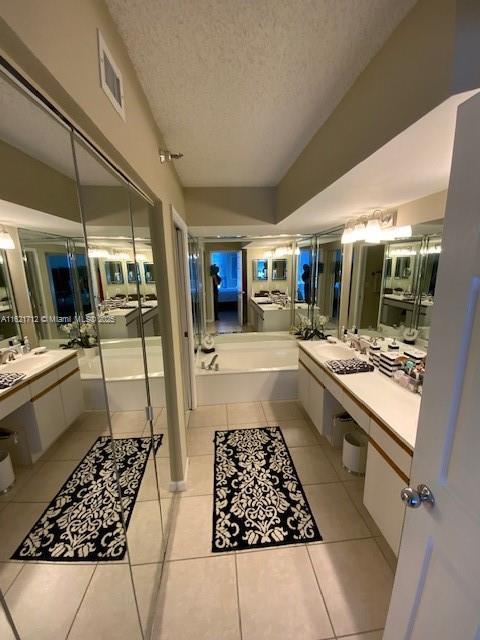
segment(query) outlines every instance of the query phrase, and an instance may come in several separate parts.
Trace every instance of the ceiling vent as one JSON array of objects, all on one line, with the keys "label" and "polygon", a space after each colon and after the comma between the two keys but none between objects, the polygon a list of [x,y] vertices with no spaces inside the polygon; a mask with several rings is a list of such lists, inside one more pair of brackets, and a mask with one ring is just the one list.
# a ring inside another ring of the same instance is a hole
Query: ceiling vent
[{"label": "ceiling vent", "polygon": [[105,93],[116,110],[125,121],[125,109],[124,102],[123,81],[120,71],[111,54],[100,31],[98,31],[98,41],[101,85]]}]

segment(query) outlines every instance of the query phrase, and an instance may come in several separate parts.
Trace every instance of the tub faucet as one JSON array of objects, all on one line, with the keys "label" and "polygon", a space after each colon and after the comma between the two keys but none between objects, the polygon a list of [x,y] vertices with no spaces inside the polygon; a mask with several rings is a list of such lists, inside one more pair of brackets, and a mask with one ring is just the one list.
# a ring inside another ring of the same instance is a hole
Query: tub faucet
[{"label": "tub faucet", "polygon": [[210,362],[206,367],[208,370],[212,370],[214,367],[215,363],[218,358],[218,354],[215,354]]}]

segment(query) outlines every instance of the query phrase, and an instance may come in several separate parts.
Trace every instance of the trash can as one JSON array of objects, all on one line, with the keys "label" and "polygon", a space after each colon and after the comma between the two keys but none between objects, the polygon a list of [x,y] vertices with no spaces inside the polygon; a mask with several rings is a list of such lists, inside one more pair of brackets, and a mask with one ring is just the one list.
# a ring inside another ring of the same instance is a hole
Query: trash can
[{"label": "trash can", "polygon": [[24,450],[25,448],[20,441],[19,434],[15,431],[4,428],[0,428],[0,449],[9,453],[13,465],[23,466],[29,464],[29,460],[24,460]]},{"label": "trash can", "polygon": [[330,441],[332,447],[339,449],[342,447],[345,434],[352,431],[357,427],[359,428],[354,420],[348,413],[344,412],[345,413],[338,414],[333,417]]},{"label": "trash can", "polygon": [[344,468],[349,472],[356,475],[364,475],[366,466],[368,438],[363,432],[359,431],[346,433],[344,437],[342,459]]},{"label": "trash can", "polygon": [[0,494],[6,494],[13,485],[15,481],[15,476],[10,456],[8,452],[4,450],[0,450]]}]

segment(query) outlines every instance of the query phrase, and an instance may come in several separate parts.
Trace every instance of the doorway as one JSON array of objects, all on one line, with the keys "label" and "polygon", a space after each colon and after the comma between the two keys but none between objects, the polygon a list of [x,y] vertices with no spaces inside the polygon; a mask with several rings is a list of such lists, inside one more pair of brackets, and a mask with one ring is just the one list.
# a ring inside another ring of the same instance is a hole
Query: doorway
[{"label": "doorway", "polygon": [[242,252],[233,250],[222,250],[210,252],[210,276],[213,299],[213,319],[217,333],[229,333],[242,331],[244,321],[243,298],[243,283]]}]

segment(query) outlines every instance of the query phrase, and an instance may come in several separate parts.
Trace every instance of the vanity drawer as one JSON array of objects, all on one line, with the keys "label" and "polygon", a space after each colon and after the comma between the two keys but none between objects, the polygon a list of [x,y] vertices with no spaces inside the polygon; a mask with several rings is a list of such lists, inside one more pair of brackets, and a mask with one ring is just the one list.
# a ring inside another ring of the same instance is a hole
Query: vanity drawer
[{"label": "vanity drawer", "polygon": [[368,414],[362,409],[356,401],[351,398],[348,394],[344,392],[342,403],[344,408],[349,414],[367,434],[370,432],[370,418]]},{"label": "vanity drawer", "polygon": [[30,389],[31,397],[34,398],[40,394],[45,390],[50,387],[54,386],[58,381],[58,376],[57,367],[49,372],[42,375],[35,380],[32,381],[29,385]]},{"label": "vanity drawer", "polygon": [[408,479],[410,477],[410,473],[412,460],[412,454],[404,444],[401,445],[372,418],[370,421],[370,437],[378,446],[395,464],[405,475]]},{"label": "vanity drawer", "polygon": [[57,375],[59,380],[63,378],[70,373],[76,370],[79,366],[77,357],[75,357],[62,364],[57,368]]},{"label": "vanity drawer", "polygon": [[370,441],[368,448],[363,501],[367,509],[395,554],[398,556],[399,548],[405,513],[405,506],[401,500],[400,493],[405,486],[405,480],[390,465]]}]

